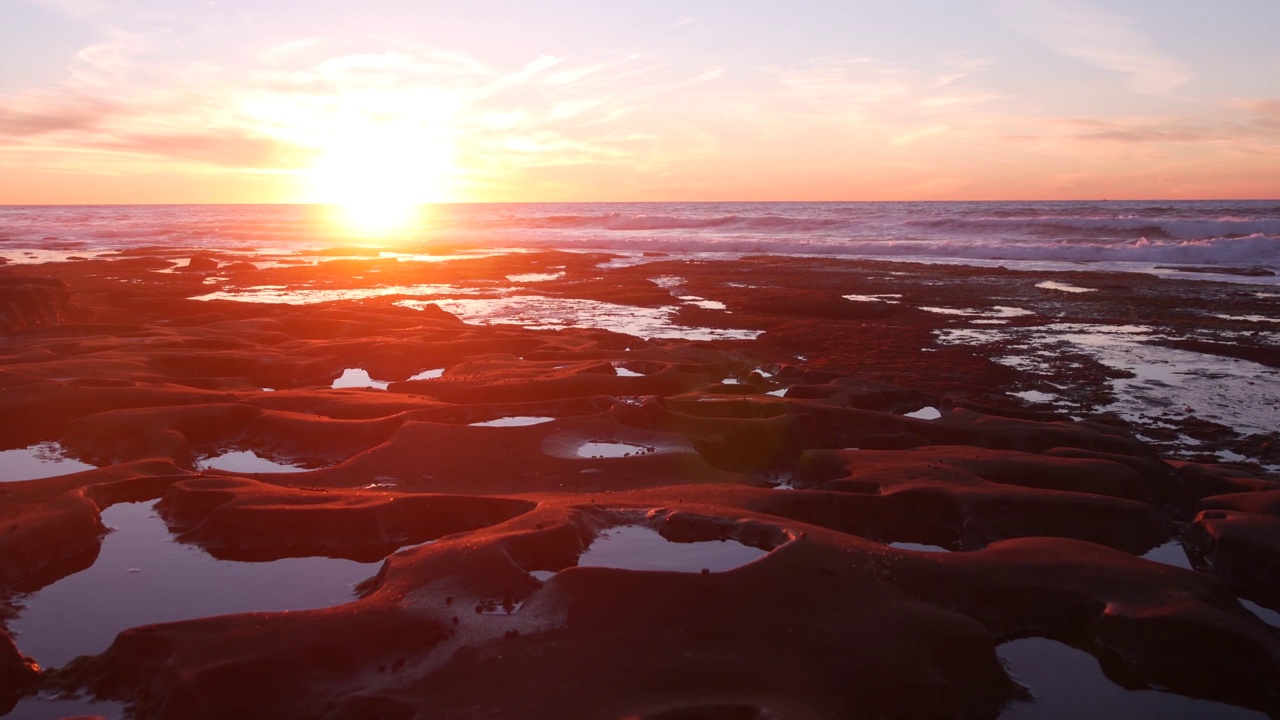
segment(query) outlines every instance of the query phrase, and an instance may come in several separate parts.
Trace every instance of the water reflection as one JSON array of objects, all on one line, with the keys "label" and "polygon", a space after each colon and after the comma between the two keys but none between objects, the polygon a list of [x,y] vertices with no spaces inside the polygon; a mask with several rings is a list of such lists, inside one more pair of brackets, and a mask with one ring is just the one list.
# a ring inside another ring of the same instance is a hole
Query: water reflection
[{"label": "water reflection", "polygon": [[612,528],[600,534],[578,559],[578,567],[603,567],[636,570],[688,572],[722,572],[744,565],[765,555],[767,551],[740,543],[735,540],[719,540],[687,543],[670,541],[654,530],[641,526],[622,526]]},{"label": "water reflection", "polygon": [[1129,691],[1111,682],[1102,672],[1097,660],[1087,653],[1058,642],[1042,638],[1026,638],[1005,643],[996,650],[1013,678],[1032,691],[1035,701],[1013,703],[999,717],[1003,719],[1026,718],[1040,720],[1058,719],[1073,720],[1083,717],[1104,718],[1165,718],[1229,720],[1249,718],[1262,720],[1266,716],[1261,713],[1220,703],[1150,690]]},{"label": "water reflection", "polygon": [[0,451],[0,482],[9,482],[44,478],[70,474],[96,468],[95,466],[84,463],[67,456],[59,443],[53,442],[45,442],[23,448]]},{"label": "water reflection", "polygon": [[45,667],[62,665],[78,655],[100,653],[121,630],[141,625],[233,613],[321,608],[354,600],[353,586],[377,573],[379,564],[324,558],[289,558],[260,564],[216,560],[198,548],[174,541],[163,521],[156,515],[150,503],[124,503],[111,506],[102,513],[104,523],[115,530],[104,538],[101,552],[93,566],[21,599],[21,615],[10,624],[19,648]]}]

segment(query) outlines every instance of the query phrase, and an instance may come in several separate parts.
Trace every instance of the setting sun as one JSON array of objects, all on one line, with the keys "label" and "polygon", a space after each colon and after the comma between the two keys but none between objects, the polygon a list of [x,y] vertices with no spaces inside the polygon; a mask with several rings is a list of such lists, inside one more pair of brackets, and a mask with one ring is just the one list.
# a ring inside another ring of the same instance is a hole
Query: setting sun
[{"label": "setting sun", "polygon": [[453,170],[450,148],[447,144],[404,126],[371,123],[339,133],[326,141],[319,157],[306,173],[310,184],[312,201],[330,205],[336,209],[336,219],[344,229],[362,236],[385,237],[410,228],[418,218],[422,204],[448,199],[447,179]]}]

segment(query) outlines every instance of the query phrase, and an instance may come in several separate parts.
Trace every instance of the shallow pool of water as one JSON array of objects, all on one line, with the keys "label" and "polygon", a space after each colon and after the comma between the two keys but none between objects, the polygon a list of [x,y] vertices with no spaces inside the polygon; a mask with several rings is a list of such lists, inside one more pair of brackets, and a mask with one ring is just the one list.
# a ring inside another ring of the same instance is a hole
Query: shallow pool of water
[{"label": "shallow pool of water", "polygon": [[1011,392],[1007,393],[1012,396],[1017,397],[1026,401],[1036,403],[1049,403],[1054,401],[1058,398],[1055,395],[1034,390],[1026,390],[1028,391]]},{"label": "shallow pool of water", "polygon": [[896,304],[900,302],[902,294],[890,293],[888,294],[871,294],[867,295],[859,294],[850,294],[841,296],[845,299],[856,302],[882,302],[892,304]]},{"label": "shallow pool of water", "polygon": [[391,295],[403,295],[413,297],[432,297],[466,293],[474,291],[462,287],[442,284],[421,284],[406,286],[388,286],[353,288],[332,288],[294,287],[275,285],[264,285],[220,290],[189,298],[197,301],[225,300],[258,303],[303,305],[337,301],[366,299]]},{"label": "shallow pool of water", "polygon": [[1275,628],[1280,629],[1280,612],[1266,608],[1252,601],[1241,598],[1240,603],[1247,609],[1268,625]]},{"label": "shallow pool of water", "polygon": [[506,276],[508,281],[514,283],[527,283],[546,282],[560,278],[566,275],[564,271],[550,273],[532,273],[510,274]]},{"label": "shallow pool of water", "polygon": [[697,573],[705,569],[711,572],[723,572],[746,564],[766,555],[767,551],[732,540],[719,540],[687,543],[670,541],[654,530],[641,526],[618,526],[602,532],[580,556],[577,564],[581,567],[604,567],[633,570],[688,572]]},{"label": "shallow pool of water", "polygon": [[151,503],[122,503],[107,508],[102,514],[104,523],[114,530],[103,539],[101,552],[93,566],[20,599],[23,609],[10,626],[19,649],[45,667],[60,666],[78,655],[103,652],[120,631],[140,625],[242,612],[293,610],[327,607],[355,600],[353,586],[377,573],[380,564],[328,558],[289,558],[270,562],[251,563],[216,560],[198,548],[174,541],[163,521],[155,514]]},{"label": "shallow pool of water", "polygon": [[1034,693],[1034,702],[1014,702],[1000,714],[1001,719],[1074,720],[1081,718],[1168,718],[1212,720],[1265,719],[1265,714],[1220,703],[1151,690],[1127,690],[1115,684],[1104,675],[1096,659],[1087,653],[1058,642],[1042,638],[1027,638],[1004,643],[996,649],[1012,677]]},{"label": "shallow pool of water", "polygon": [[1144,559],[1172,566],[1190,570],[1194,570],[1183,546],[1178,540],[1171,540],[1155,548],[1142,555]]},{"label": "shallow pool of water", "polygon": [[937,545],[906,542],[892,542],[887,545],[894,548],[919,552],[943,553],[952,552],[948,549]]},{"label": "shallow pool of water", "polygon": [[56,720],[75,717],[102,717],[108,720],[123,720],[126,716],[124,703],[109,701],[97,702],[85,697],[60,698],[46,695],[24,697],[10,713],[4,716],[5,720]]},{"label": "shallow pool of water", "polygon": [[259,456],[253,450],[243,450],[239,451],[226,451],[218,455],[198,460],[194,465],[197,470],[215,469],[228,472],[247,473],[276,473],[304,471],[308,469],[298,465],[283,463]]},{"label": "shallow pool of water", "polygon": [[1054,281],[1045,281],[1035,285],[1035,287],[1043,289],[1048,289],[1077,294],[1082,293],[1095,292],[1097,288],[1092,288],[1082,287]]},{"label": "shallow pool of water", "polygon": [[1258,323],[1280,323],[1280,317],[1272,317],[1260,315],[1235,315],[1216,313],[1209,313],[1213,317],[1224,319]]},{"label": "shallow pool of water", "polygon": [[418,309],[427,304],[433,304],[469,323],[518,325],[535,329],[557,329],[569,327],[599,328],[648,339],[656,338],[698,340],[737,339],[755,339],[763,331],[739,329],[683,326],[675,323],[676,306],[649,308],[584,299],[549,297],[538,295],[515,295],[495,298],[460,298],[429,301],[403,300],[395,304]]},{"label": "shallow pool of water", "polygon": [[914,411],[903,414],[908,417],[925,420],[935,420],[942,417],[941,411],[932,406],[926,406]]},{"label": "shallow pool of water", "polygon": [[1025,329],[947,329],[936,332],[940,344],[960,343],[979,346],[1001,343],[1004,354],[993,358],[996,362],[1046,376],[1061,377],[1063,373],[1056,366],[1063,356],[1062,347],[1087,355],[1103,365],[1129,373],[1134,376],[1110,381],[1116,402],[1092,410],[1115,412],[1126,420],[1141,425],[1190,414],[1231,427],[1244,434],[1272,432],[1280,421],[1280,371],[1255,362],[1159,346],[1153,343],[1165,337],[1151,327],[1132,325],[1055,324]]},{"label": "shallow pool of water", "polygon": [[528,426],[542,424],[554,421],[555,417],[541,416],[510,416],[481,422],[469,423],[473,427],[511,427]]},{"label": "shallow pool of water", "polygon": [[984,318],[992,319],[997,318],[1003,319],[1028,316],[1035,312],[1023,308],[1006,306],[995,306],[986,309],[970,308],[955,308],[928,306],[919,306],[919,309],[932,313],[956,316]]},{"label": "shallow pool of water", "polygon": [[95,466],[84,463],[67,456],[59,443],[47,442],[33,445],[23,448],[0,451],[0,482],[9,482],[44,478],[75,473],[96,468]]},{"label": "shallow pool of water", "polygon": [[619,442],[605,442],[594,441],[584,443],[578,447],[576,453],[578,457],[587,458],[617,458],[651,453],[656,451],[653,447],[637,443]]},{"label": "shallow pool of water", "polygon": [[709,300],[696,296],[688,295],[690,296],[679,296],[678,299],[682,300],[685,304],[709,310],[727,310],[726,306],[722,301]]},{"label": "shallow pool of water", "polygon": [[346,388],[371,388],[384,390],[388,388],[389,382],[373,380],[366,370],[359,368],[349,368],[344,370],[341,376],[333,381],[331,387],[335,389]]}]

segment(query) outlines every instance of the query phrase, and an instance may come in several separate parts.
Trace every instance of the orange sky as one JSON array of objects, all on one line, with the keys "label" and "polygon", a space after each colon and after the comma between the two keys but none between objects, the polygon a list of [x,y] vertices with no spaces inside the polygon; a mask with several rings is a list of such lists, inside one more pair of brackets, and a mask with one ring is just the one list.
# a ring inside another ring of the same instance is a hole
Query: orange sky
[{"label": "orange sky", "polygon": [[376,207],[387,202],[593,200],[798,200],[1280,197],[1280,53],[1264,29],[1280,27],[1280,3],[1249,3],[1252,12],[1227,14],[1176,2],[1153,9],[1060,0],[990,0],[962,9],[937,1],[890,8],[871,0],[780,10],[774,3],[748,2],[695,12],[687,3],[661,2],[606,13],[553,2],[533,13],[523,5],[494,0],[430,11],[377,0],[352,10],[337,2],[221,2],[194,11],[185,3],[79,0],[27,0],[0,35],[0,159],[0,203],[346,202]]}]

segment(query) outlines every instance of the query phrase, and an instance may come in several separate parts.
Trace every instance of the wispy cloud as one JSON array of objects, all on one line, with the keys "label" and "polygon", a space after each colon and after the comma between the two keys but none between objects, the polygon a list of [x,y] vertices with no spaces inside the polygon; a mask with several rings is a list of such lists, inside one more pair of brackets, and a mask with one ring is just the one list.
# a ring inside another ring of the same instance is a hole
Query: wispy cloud
[{"label": "wispy cloud", "polygon": [[1027,34],[1056,52],[1082,61],[1094,66],[1126,75],[1131,89],[1148,94],[1165,94],[1186,83],[1192,76],[1186,64],[1158,50],[1131,19],[1107,9],[1078,0],[992,0],[992,6],[1009,25]]},{"label": "wispy cloud", "polygon": [[1104,118],[1096,117],[1061,117],[1040,119],[1037,133],[1009,136],[1010,140],[1037,140],[1054,139],[1094,144],[1155,145],[1208,143],[1217,145],[1247,147],[1258,143],[1272,148],[1280,138],[1280,101],[1276,100],[1232,102],[1212,114],[1197,116],[1149,116]]},{"label": "wispy cloud", "polygon": [[802,112],[810,118],[825,116],[845,126],[869,143],[880,142],[892,147],[904,147],[929,138],[947,136],[953,141],[965,136],[973,125],[989,122],[983,106],[1000,99],[1003,95],[967,80],[990,65],[989,61],[966,59],[955,56],[940,59],[931,71],[878,61],[867,57],[828,56],[813,59],[804,66],[774,70],[775,75],[793,94],[784,100],[795,112]]},{"label": "wispy cloud", "polygon": [[10,102],[0,107],[0,137],[21,138],[65,131],[90,129],[99,123],[101,119],[119,110],[118,105],[105,99],[97,98],[60,97],[55,95],[38,102]]}]

